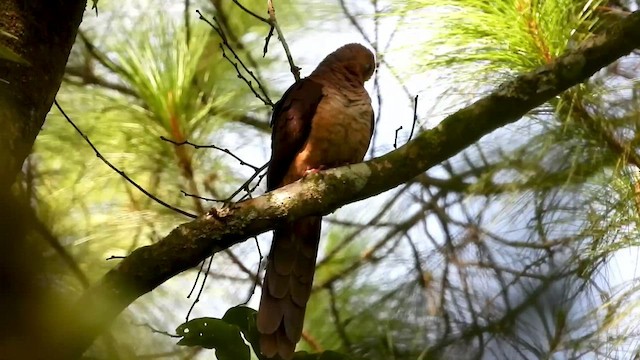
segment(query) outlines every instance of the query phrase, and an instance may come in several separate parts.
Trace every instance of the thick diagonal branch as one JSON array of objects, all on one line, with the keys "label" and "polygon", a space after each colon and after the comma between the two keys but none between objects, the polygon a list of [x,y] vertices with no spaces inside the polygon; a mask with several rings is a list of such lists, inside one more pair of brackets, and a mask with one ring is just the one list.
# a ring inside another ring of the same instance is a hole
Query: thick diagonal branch
[{"label": "thick diagonal branch", "polygon": [[461,151],[495,129],[518,120],[528,112],[573,86],[586,80],[597,71],[640,46],[640,12],[634,12],[605,35],[591,39],[588,43],[533,72],[521,75],[505,83],[492,93],[445,119],[435,128],[424,132],[404,146],[383,156],[364,163],[323,172],[259,197],[235,204],[220,210],[212,209],[205,215],[179,226],[158,243],[135,250],[82,296],[73,309],[100,309],[69,317],[59,332],[62,339],[70,339],[70,343],[61,342],[58,350],[66,350],[60,356],[66,358],[78,357],[120,312],[136,299],[181,272],[193,267],[212,254],[223,250],[250,237],[272,229],[279,223],[315,214],[327,214],[344,205],[376,195],[402,184]]}]

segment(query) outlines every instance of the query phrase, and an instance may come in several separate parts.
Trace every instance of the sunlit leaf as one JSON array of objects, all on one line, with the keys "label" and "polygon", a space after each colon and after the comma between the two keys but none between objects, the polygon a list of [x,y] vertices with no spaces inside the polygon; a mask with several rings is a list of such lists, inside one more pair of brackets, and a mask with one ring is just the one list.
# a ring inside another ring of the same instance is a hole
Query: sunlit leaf
[{"label": "sunlit leaf", "polygon": [[250,349],[245,343],[237,326],[228,323],[220,319],[212,318],[197,318],[189,321],[177,327],[176,333],[184,338],[178,341],[178,345],[189,346],[199,346],[210,349],[215,349],[217,358],[221,360],[250,360]]}]

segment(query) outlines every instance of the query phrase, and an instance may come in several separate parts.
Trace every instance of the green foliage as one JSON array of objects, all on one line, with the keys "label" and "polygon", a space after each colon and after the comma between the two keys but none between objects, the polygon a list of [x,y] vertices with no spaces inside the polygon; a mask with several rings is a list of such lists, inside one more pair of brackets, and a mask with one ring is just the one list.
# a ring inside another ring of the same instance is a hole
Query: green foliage
[{"label": "green foliage", "polygon": [[177,345],[190,346],[200,346],[209,349],[216,349],[216,357],[220,360],[250,360],[250,352],[249,347],[245,344],[238,327],[230,324],[220,319],[212,318],[197,318],[189,321],[179,326],[176,330],[177,334],[183,336]]},{"label": "green foliage", "polygon": [[243,333],[245,337],[252,347],[259,358],[262,359],[262,356],[258,350],[259,348],[259,334],[256,325],[257,312],[253,309],[243,306],[238,306],[228,309],[222,319],[222,320],[230,324],[236,325]]},{"label": "green foliage", "polygon": [[[212,318],[200,318],[187,321],[176,328],[176,333],[184,338],[178,341],[178,345],[189,346],[199,346],[209,349],[215,349],[217,358],[221,360],[246,360],[250,359],[249,347],[244,342],[241,332],[251,345],[258,359],[264,359],[259,350],[259,334],[256,327],[256,321],[257,311],[244,306],[238,306],[228,309],[222,319]],[[317,354],[310,354],[306,352],[300,351],[295,353],[294,359],[299,360],[349,360],[349,356],[332,351],[327,351]]]},{"label": "green foliage", "polygon": [[195,142],[203,139],[214,130],[214,125],[220,126],[221,122],[211,121],[223,119],[211,119],[210,114],[229,102],[235,93],[227,91],[219,94],[220,90],[211,82],[207,88],[201,88],[193,85],[201,78],[208,80],[210,71],[201,72],[198,66],[211,34],[206,27],[195,27],[188,42],[183,27],[173,25],[166,20],[164,26],[153,26],[149,28],[150,39],[142,37],[132,37],[128,42],[119,44],[114,49],[119,73],[136,93],[145,108],[133,108],[141,113],[140,116],[147,117],[149,122],[157,125],[162,132],[178,142],[188,138]]},{"label": "green foliage", "polygon": [[447,70],[448,74],[454,74],[461,81],[486,84],[487,80],[499,80],[506,74],[528,71],[548,62],[564,52],[570,45],[579,43],[588,37],[594,24],[591,15],[601,0],[499,0],[495,1],[473,0],[413,0],[399,7],[404,12],[412,12],[420,17],[419,31],[426,33],[426,39],[416,44],[420,69],[430,71],[437,69]]}]

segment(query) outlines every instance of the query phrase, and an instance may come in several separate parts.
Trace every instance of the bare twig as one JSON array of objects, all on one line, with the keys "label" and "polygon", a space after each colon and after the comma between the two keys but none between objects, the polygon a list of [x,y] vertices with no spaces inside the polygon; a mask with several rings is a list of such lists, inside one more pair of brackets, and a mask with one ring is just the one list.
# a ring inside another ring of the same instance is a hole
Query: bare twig
[{"label": "bare twig", "polygon": [[212,144],[210,145],[201,145],[193,143],[187,140],[180,142],[175,141],[167,138],[163,136],[160,136],[160,139],[178,146],[188,145],[194,147],[195,149],[208,148],[212,148],[219,151],[223,152],[229,155],[239,161],[240,165],[247,166],[257,171],[259,168],[255,166],[248,163],[236,155],[226,148],[222,148]]},{"label": "bare twig", "polygon": [[96,85],[103,88],[113,90],[121,93],[125,95],[132,96],[138,98],[139,96],[134,90],[124,85],[110,81],[96,75],[91,68],[87,66],[77,67],[73,67],[67,66],[65,69],[65,76],[64,80],[72,84],[77,85],[89,84],[90,85]]},{"label": "bare twig", "polygon": [[246,47],[243,42],[239,37],[235,35],[233,27],[230,25],[225,6],[222,6],[221,2],[225,0],[210,0],[215,9],[216,13],[216,17],[219,21],[221,27],[229,39],[231,43],[243,52],[249,64],[257,74],[257,78],[261,79],[260,66],[251,53]]},{"label": "bare twig", "polygon": [[406,238],[411,250],[414,262],[414,267],[417,273],[417,280],[420,285],[423,289],[427,288],[428,284],[425,278],[425,272],[422,267],[422,263],[419,252],[415,244],[410,236],[408,232],[404,234]]},{"label": "bare twig", "polygon": [[98,158],[127,181],[147,196],[156,202],[165,207],[190,218],[196,218],[197,216],[169,204],[158,198],[149,192],[130,178],[124,171],[120,170],[107,160],[98,150],[89,139],[71,119],[64,111],[59,104],[56,99],[54,103],[63,116],[84,139],[94,152]]},{"label": "bare twig", "polygon": [[411,216],[407,219],[400,223],[394,228],[389,230],[385,236],[372,246],[364,251],[360,257],[346,267],[340,272],[326,279],[321,283],[314,285],[312,289],[316,291],[323,288],[326,288],[362,267],[364,265],[380,258],[375,256],[376,252],[381,249],[393,239],[401,239],[401,235],[405,234],[410,228],[421,221],[427,212],[434,208],[434,203],[426,203]]},{"label": "bare twig", "polygon": [[346,1],[344,0],[339,0],[340,5],[345,15],[350,22],[370,45],[374,43],[373,42],[366,33],[362,27],[359,23],[351,13],[346,5]]},{"label": "bare twig", "polygon": [[[225,199],[216,199],[204,197],[196,194],[189,193],[183,190],[180,191],[184,196],[193,197],[205,201],[223,203],[228,203],[232,201],[235,196],[244,191],[246,192],[245,196],[238,200],[239,201],[248,198],[246,197],[255,191],[255,190],[260,184],[262,180],[267,174],[263,172],[269,164],[269,161],[259,168],[258,167],[252,176],[251,176],[241,185],[229,196]],[[252,187],[248,187],[251,183],[257,176],[258,180]]]},{"label": "bare twig", "polygon": [[[274,106],[261,82],[247,66],[243,62],[229,43],[227,38],[220,25],[216,25],[204,17],[198,9],[196,12],[199,16],[199,19],[206,22],[220,37],[222,41],[220,45],[224,58],[230,62],[235,68],[239,78],[245,81],[251,90],[258,99],[262,101],[265,105]],[[260,96],[253,86],[253,82],[245,77],[240,70],[238,63],[245,72],[249,74],[256,83],[262,94]],[[232,60],[226,55],[225,48],[229,50],[233,55],[237,62],[237,63]],[[213,21],[217,23],[216,17],[213,17]]]},{"label": "bare twig", "polygon": [[267,53],[269,43],[274,31],[274,27],[272,26],[271,26],[268,33],[265,38],[265,43],[263,49],[263,57],[265,57]]},{"label": "bare twig", "polygon": [[394,144],[393,145],[394,149],[398,148],[397,147],[398,134],[401,129],[402,131],[403,127],[401,126],[399,127],[395,130]]},{"label": "bare twig", "polygon": [[349,338],[345,329],[345,325],[340,316],[336,301],[336,295],[332,284],[326,287],[329,294],[330,306],[331,313],[334,321],[337,333],[342,342],[344,347],[348,349],[351,347],[351,342]]},{"label": "bare twig", "polygon": [[[247,304],[255,293],[255,289],[263,283],[260,280],[259,276],[257,276],[253,279],[253,283],[252,287],[247,295],[245,300],[242,304]],[[257,273],[259,274],[262,265],[263,257],[258,241],[257,237],[253,236],[259,256],[258,268]]]},{"label": "bare twig", "polygon": [[258,20],[267,24],[270,26],[269,32],[265,38],[265,44],[263,50],[263,57],[266,56],[269,42],[275,30],[281,43],[282,43],[286,56],[290,66],[290,70],[293,75],[296,82],[300,80],[300,68],[295,65],[290,50],[279,25],[275,13],[275,8],[273,4],[273,0],[267,0],[267,10],[269,18],[261,17],[245,7],[236,0],[232,1],[244,11]]},{"label": "bare twig", "polygon": [[183,190],[180,190],[183,196],[188,197],[192,197],[201,200],[211,202],[225,202],[225,200],[220,200],[212,198],[205,197],[195,194],[189,193]]},{"label": "bare twig", "polygon": [[257,84],[263,95],[259,95],[253,86],[252,81],[248,80],[240,71],[237,63],[231,60],[227,55],[221,43],[220,47],[223,57],[232,64],[236,70],[238,77],[244,81],[248,86],[255,96],[260,100],[266,105],[273,107],[274,105],[270,98],[266,95],[266,91],[261,84],[255,77],[252,72],[248,70],[240,60],[232,49],[232,52],[238,61],[242,66],[255,80]]},{"label": "bare twig", "polygon": [[121,74],[126,74],[126,72],[117,64],[112,61],[103,53],[99,50],[93,44],[84,33],[83,31],[79,31],[78,36],[85,46],[87,50],[101,65],[113,72]]},{"label": "bare twig", "polygon": [[269,21],[271,26],[276,30],[279,39],[282,44],[288,61],[290,66],[290,70],[293,75],[296,82],[300,80],[300,68],[295,65],[290,50],[279,25],[276,18],[275,12],[275,8],[273,4],[273,0],[267,0],[268,7]]},{"label": "bare twig", "polygon": [[[391,200],[384,204],[382,208],[366,223],[364,227],[357,231],[355,231],[346,236],[344,240],[335,246],[324,255],[324,257],[317,262],[317,267],[327,266],[338,254],[350,244],[357,239],[362,230],[379,223],[381,220],[390,210],[402,197],[401,195],[410,189],[410,183],[405,185],[391,197]],[[395,223],[390,226],[396,227],[398,223]]]},{"label": "bare twig", "polygon": [[188,295],[187,294],[187,298],[190,298],[193,293],[194,292],[200,276],[203,272],[204,267],[206,260],[206,259],[201,262],[201,263],[197,273],[196,278],[194,281],[193,285]]},{"label": "bare twig", "polygon": [[[191,313],[195,307],[198,302],[199,304],[200,298],[204,290],[207,278],[210,271],[213,260],[213,256],[209,256],[209,262],[207,266],[207,270],[204,273],[203,280],[195,300],[192,303],[187,313],[186,317],[186,321],[188,321]],[[190,292],[189,296],[193,295]],[[204,265],[204,260],[203,263]],[[196,280],[197,282],[197,277]]]},{"label": "bare twig", "polygon": [[[233,193],[225,200],[226,202],[230,201],[237,195],[244,190],[250,192],[254,190],[258,185],[266,173],[262,174],[262,172],[269,166],[269,161],[262,166],[256,170],[256,172],[250,177]],[[257,177],[259,177],[259,181],[257,183],[253,188],[248,188],[249,184]]]},{"label": "bare twig", "polygon": [[[346,0],[339,0],[339,2],[344,14],[350,22],[357,30],[369,45],[376,50],[376,55],[378,63],[384,65],[402,88],[408,99],[412,99],[412,96],[404,83],[404,80],[384,58],[384,54],[388,49],[398,28],[397,26],[390,36],[383,52],[378,51],[380,46],[377,42],[380,41],[376,35],[374,40],[371,40],[369,36],[365,31],[356,18],[350,11],[346,5]],[[377,3],[374,3],[375,16],[378,14]],[[374,27],[377,24],[379,17],[376,16]],[[406,15],[402,15],[399,21],[402,21]]]},{"label": "bare twig", "polygon": [[233,0],[234,3],[244,11],[258,20],[265,23],[269,25],[271,25],[269,19],[262,17],[258,15],[242,5],[238,0]]},{"label": "bare twig", "polygon": [[418,99],[418,95],[416,95],[414,99],[414,105],[413,120],[411,130],[409,137],[407,141],[409,141],[412,139],[417,121],[417,113]]},{"label": "bare twig", "polygon": [[135,323],[132,325],[148,328],[153,333],[161,334],[169,337],[176,338],[180,338],[183,336],[175,334],[172,334],[166,331],[156,329],[149,324],[147,323]]}]

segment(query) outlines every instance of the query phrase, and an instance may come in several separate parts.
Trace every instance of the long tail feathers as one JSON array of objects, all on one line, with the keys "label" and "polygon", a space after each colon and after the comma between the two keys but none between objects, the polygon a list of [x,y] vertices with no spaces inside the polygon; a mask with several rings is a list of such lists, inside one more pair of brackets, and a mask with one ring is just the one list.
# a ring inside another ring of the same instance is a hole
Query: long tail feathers
[{"label": "long tail feathers", "polygon": [[262,290],[262,295],[257,320],[257,326],[260,333],[260,344],[262,354],[270,358],[277,356],[287,360],[292,358],[296,344],[300,340],[304,319],[306,305],[310,295],[315,269],[321,226],[321,217],[309,217],[293,222],[275,230]]}]

